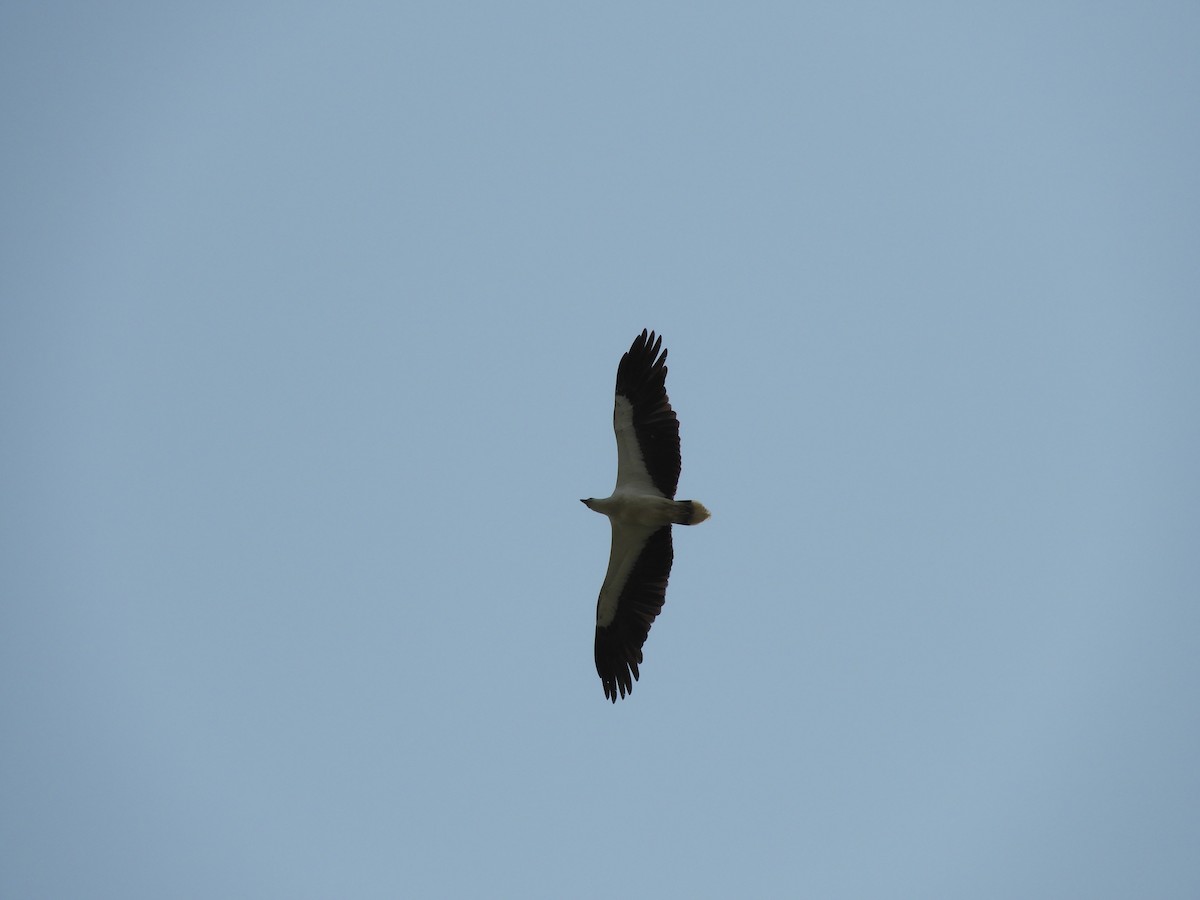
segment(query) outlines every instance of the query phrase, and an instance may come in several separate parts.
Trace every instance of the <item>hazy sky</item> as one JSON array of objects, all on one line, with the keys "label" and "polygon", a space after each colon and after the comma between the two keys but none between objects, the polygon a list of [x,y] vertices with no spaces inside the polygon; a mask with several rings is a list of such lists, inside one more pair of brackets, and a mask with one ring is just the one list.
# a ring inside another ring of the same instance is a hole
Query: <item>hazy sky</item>
[{"label": "hazy sky", "polygon": [[[128,3],[6,3],[0,11],[0,723],[0,896],[16,898],[770,897],[857,898],[1182,898],[1200,897],[1200,11],[1195,3],[797,4]],[[644,326],[664,334],[684,448],[680,496],[704,500],[714,519],[677,533],[675,573],[632,697],[608,704],[592,663],[594,604],[608,556],[608,524],[577,501],[610,492],[616,470],[610,415],[616,362]]]}]

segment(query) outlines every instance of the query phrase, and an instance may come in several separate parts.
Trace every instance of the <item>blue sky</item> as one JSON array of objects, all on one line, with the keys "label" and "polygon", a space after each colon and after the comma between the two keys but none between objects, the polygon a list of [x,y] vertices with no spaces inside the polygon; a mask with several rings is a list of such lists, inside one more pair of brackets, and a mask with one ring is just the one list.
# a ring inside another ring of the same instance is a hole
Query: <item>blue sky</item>
[{"label": "blue sky", "polygon": [[[0,204],[0,535],[0,895],[15,897],[447,897],[1194,898],[1200,890],[1200,552],[1200,166],[1200,11],[1192,4],[388,4],[7,4],[0,14],[1,199]],[[675,574],[632,698],[609,705],[591,663],[594,603],[607,560],[608,524],[576,501],[609,493],[616,469],[610,413],[616,361],[645,326],[664,334],[685,454],[680,495],[704,500],[714,519],[677,535]]]}]

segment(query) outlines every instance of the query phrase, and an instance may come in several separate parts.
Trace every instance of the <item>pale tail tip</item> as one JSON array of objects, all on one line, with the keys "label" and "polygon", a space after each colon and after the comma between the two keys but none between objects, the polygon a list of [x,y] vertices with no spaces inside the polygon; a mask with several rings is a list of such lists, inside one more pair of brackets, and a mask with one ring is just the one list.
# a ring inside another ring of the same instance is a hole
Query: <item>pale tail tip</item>
[{"label": "pale tail tip", "polygon": [[692,501],[693,507],[693,512],[691,524],[698,524],[710,518],[711,515],[708,509],[701,503],[697,501]]}]

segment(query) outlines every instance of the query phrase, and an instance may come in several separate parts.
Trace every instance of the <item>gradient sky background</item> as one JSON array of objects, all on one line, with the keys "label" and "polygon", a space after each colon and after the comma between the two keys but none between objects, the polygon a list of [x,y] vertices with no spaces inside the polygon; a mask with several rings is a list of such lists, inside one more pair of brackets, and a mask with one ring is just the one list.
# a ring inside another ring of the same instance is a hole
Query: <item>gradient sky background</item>
[{"label": "gradient sky background", "polygon": [[[1189,898],[1200,896],[1200,14],[1196,3],[820,4],[6,3],[1,10],[0,482],[0,896],[16,898],[437,897]],[[680,496],[703,499],[715,518],[676,535],[676,571],[632,698],[609,705],[592,665],[593,608],[608,554],[608,524],[577,501],[610,492],[616,470],[610,413],[616,361],[644,326],[664,333],[685,454]]]}]

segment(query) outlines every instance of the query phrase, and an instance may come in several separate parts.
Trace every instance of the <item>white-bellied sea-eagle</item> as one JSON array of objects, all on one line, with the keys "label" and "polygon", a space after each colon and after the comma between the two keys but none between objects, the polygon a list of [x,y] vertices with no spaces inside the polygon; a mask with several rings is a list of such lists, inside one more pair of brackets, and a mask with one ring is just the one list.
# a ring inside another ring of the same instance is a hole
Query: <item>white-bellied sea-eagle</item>
[{"label": "white-bellied sea-eagle", "polygon": [[631,692],[643,659],[642,648],[654,620],[662,609],[673,560],[672,524],[695,525],[709,518],[709,511],[697,500],[674,501],[681,468],[679,425],[665,388],[667,350],[660,351],[662,338],[643,330],[620,360],[616,378],[614,424],[618,456],[616,488],[608,498],[582,500],[591,509],[609,516],[612,533],[610,559],[597,604],[595,663],[606,697],[613,701]]}]

